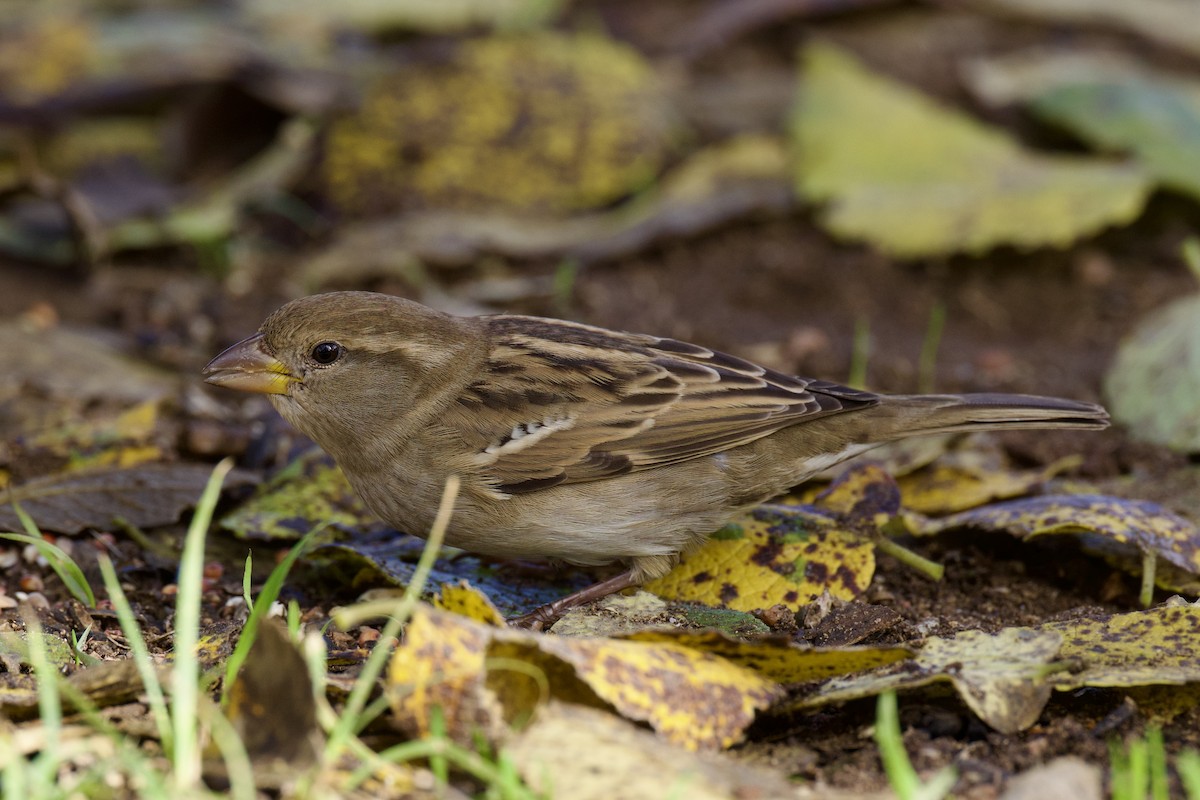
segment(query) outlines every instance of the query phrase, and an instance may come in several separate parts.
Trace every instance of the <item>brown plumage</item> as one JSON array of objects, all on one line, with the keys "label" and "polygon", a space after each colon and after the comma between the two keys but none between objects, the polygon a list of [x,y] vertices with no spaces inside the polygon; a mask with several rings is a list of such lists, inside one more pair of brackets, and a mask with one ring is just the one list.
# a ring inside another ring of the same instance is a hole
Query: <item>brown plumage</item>
[{"label": "brown plumage", "polygon": [[447,476],[459,475],[464,483],[447,536],[448,544],[484,554],[513,558],[555,558],[578,564],[629,563],[629,573],[527,619],[545,623],[576,602],[666,573],[681,552],[697,545],[739,511],[778,494],[823,469],[880,444],[916,435],[1011,428],[1104,428],[1109,415],[1095,404],[1026,395],[878,395],[819,380],[791,377],[701,346],[652,336],[622,333],[564,321],[509,315],[457,318],[400,298],[364,292],[338,292],[295,300],[272,314],[257,333],[218,356],[204,370],[209,383],[267,393],[281,415],[331,453],[372,511],[400,530],[422,535],[430,529]]}]

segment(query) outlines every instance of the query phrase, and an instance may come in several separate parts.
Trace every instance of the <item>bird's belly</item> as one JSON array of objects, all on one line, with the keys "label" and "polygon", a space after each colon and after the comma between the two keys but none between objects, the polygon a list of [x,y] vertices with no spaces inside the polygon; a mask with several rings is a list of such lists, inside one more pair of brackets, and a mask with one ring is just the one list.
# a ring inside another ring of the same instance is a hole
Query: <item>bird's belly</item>
[{"label": "bird's belly", "polygon": [[[672,557],[703,540],[747,506],[770,496],[774,491],[764,489],[754,494],[740,491],[734,499],[722,464],[684,474],[674,470],[649,470],[601,480],[563,485],[524,494],[502,497],[482,484],[466,483],[461,490],[445,536],[446,544],[473,552],[505,558],[550,558],[588,566],[658,556]],[[356,480],[362,476],[346,471],[367,504],[385,521],[402,531],[424,537],[429,534],[443,486],[434,479],[417,482],[411,472],[396,481]]]},{"label": "bird's belly", "polygon": [[687,515],[656,513],[649,509],[624,509],[618,513],[610,509],[563,509],[557,514],[534,518],[503,514],[475,513],[465,508],[449,526],[447,541],[454,546],[482,554],[520,558],[551,558],[584,565],[602,564],[642,556],[676,554],[694,538],[704,536],[720,527],[723,521]]}]

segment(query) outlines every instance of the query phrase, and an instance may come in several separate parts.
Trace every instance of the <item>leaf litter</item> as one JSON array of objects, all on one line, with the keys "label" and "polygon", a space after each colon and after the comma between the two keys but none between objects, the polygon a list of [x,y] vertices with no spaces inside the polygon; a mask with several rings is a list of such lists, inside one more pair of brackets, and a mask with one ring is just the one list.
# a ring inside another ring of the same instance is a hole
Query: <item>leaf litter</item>
[{"label": "leaf litter", "polygon": [[[813,682],[844,680],[827,676],[840,671],[900,669],[897,665],[919,663],[924,654],[928,667],[953,657],[953,648],[941,650],[946,640],[984,638],[984,633],[965,631],[943,639],[942,644],[932,646],[913,639],[908,645],[837,650],[794,647],[788,643],[789,633],[768,641],[758,641],[749,631],[738,635],[751,641],[735,641],[729,637],[702,631],[690,631],[674,634],[651,631],[615,634],[611,630],[606,638],[560,637],[547,647],[535,646],[499,626],[500,613],[476,598],[465,595],[449,603],[462,612],[485,618],[490,625],[479,638],[488,642],[483,668],[488,678],[468,677],[467,682],[491,690],[491,673],[509,673],[504,680],[494,679],[499,691],[506,697],[517,698],[508,705],[490,703],[485,692],[476,692],[461,706],[463,719],[501,719],[492,729],[506,734],[509,721],[521,721],[525,709],[537,707],[550,717],[564,710],[562,705],[543,703],[538,675],[560,689],[563,696],[585,704],[619,707],[631,718],[648,720],[673,739],[695,747],[722,747],[744,735],[746,721],[783,702],[779,688],[785,683],[793,699],[805,696],[805,692],[814,691]],[[1176,645],[1195,639],[1194,620],[1191,612],[1161,613],[1157,610],[1084,622],[1068,630],[1033,629],[1037,635],[1004,630],[985,635],[1006,643],[1011,635],[1019,645],[1028,645],[1029,663],[1022,664],[1017,658],[1002,663],[1009,676],[1023,674],[1040,676],[1045,669],[1057,685],[1064,686],[1079,675],[1090,675],[1089,680],[1165,680],[1192,683],[1196,680],[1188,665],[1195,654]],[[847,529],[846,541],[870,541],[881,534],[880,526],[898,511],[899,500],[893,501],[891,490],[878,481],[867,481],[865,485],[888,490],[881,494],[887,502],[873,502],[868,495],[860,495],[835,508],[817,503],[815,517],[804,517],[809,511],[789,512],[791,518],[771,508],[763,513],[778,515],[766,526],[779,528],[784,537],[803,538],[808,532],[805,526],[822,526],[812,519],[833,520]],[[987,470],[972,472],[970,466],[956,474],[940,473],[926,484],[938,490],[928,492],[929,502],[921,507],[929,513],[970,511],[979,503],[1040,489],[1040,473],[1033,471],[1007,476],[1008,481],[982,481],[982,487],[959,493],[953,487],[959,479],[969,482]],[[970,676],[974,682],[964,681],[961,686],[970,701],[978,705],[983,719],[996,720],[998,725],[1012,726],[1024,719],[1033,703],[1011,700],[1020,681],[1005,685],[1004,670],[996,669],[1002,675],[987,677],[982,669]],[[142,441],[139,434],[107,441],[103,419],[94,429],[79,428],[69,436],[55,441],[40,439],[38,447],[85,451],[94,446],[95,453],[83,453],[89,457],[114,452],[112,464],[121,464],[119,451],[108,451],[109,445],[116,447]],[[703,741],[686,739],[681,730],[692,727],[685,712],[690,710],[675,692],[685,688],[711,692],[720,698],[721,716],[698,729]],[[758,697],[735,697],[729,682],[714,681],[710,687],[691,687],[680,674],[691,669],[671,670],[672,665],[700,663],[713,667],[714,676],[751,675],[758,679],[749,684],[763,689]],[[673,231],[670,213],[660,215],[647,227],[616,228],[610,241],[649,242],[641,231],[650,230],[658,237],[669,239]],[[1119,522],[1108,527],[1114,541],[1139,542],[1146,538],[1131,528],[1128,509],[1109,509]],[[277,530],[300,527],[305,513],[325,514],[325,506],[303,507],[304,498],[296,497],[302,512],[288,511],[286,502],[279,513]],[[406,557],[414,556],[418,542],[387,531],[374,540],[380,554],[386,545]],[[1171,655],[1158,661],[1153,653],[1143,658],[1131,676],[1123,673],[1120,666],[1145,640]],[[679,606],[655,604],[641,597],[636,613],[685,620]],[[807,560],[793,559],[770,560],[768,567],[776,576],[810,572]],[[426,687],[433,687],[449,675],[451,681],[462,678],[455,666],[440,663],[432,673],[426,669]],[[500,575],[496,585],[512,584],[512,577],[486,563],[464,559],[472,571],[473,580],[489,572]],[[853,575],[858,595],[874,590],[874,556],[872,552],[869,569]],[[335,475],[326,471],[317,482],[323,487],[320,493],[336,498],[344,495]],[[1056,634],[1064,640],[1055,660],[1047,662],[1040,657],[1048,636],[1040,634]],[[220,658],[227,649],[229,636],[219,634],[208,641],[205,658]],[[772,156],[760,162],[773,170],[781,164],[787,168],[787,158],[780,158],[777,144],[756,150]],[[792,191],[769,196],[783,199],[778,204],[757,206],[774,214],[792,207]],[[247,528],[269,529],[268,513],[261,506],[246,506],[258,514]],[[480,239],[459,258],[466,262],[489,250],[486,239]],[[571,720],[594,719],[593,710],[575,706],[565,712]],[[342,522],[348,530],[357,530],[359,525],[370,524],[354,512]],[[424,634],[426,642],[437,642],[443,617],[438,615],[432,631]],[[1034,678],[1027,687],[1036,699],[1046,686]],[[1098,657],[1094,638],[1107,641],[1112,650]],[[765,185],[775,192],[780,181],[761,171]],[[629,681],[626,674],[632,669],[627,662],[647,669]],[[640,753],[649,749],[644,729],[635,731],[643,736],[636,748]],[[263,183],[268,193],[289,182],[281,180]],[[1149,527],[1154,530],[1163,517],[1151,509]],[[226,214],[217,229],[230,231],[233,218]],[[405,692],[404,686],[388,686],[394,701]],[[1072,229],[1067,238],[1082,235],[1091,229],[1084,225]],[[628,731],[631,726],[607,714],[603,718]],[[960,238],[937,252],[968,246]],[[448,569],[437,577],[457,581],[460,576]],[[59,383],[69,396],[78,386],[68,381]],[[34,379],[59,378],[52,368],[43,376],[34,374]],[[279,486],[273,485],[271,491],[262,492],[256,502],[266,500]],[[138,229],[131,228],[125,241],[137,241]],[[5,352],[18,352],[28,343],[22,340]],[[511,595],[514,604],[520,602],[522,589],[518,588]],[[746,672],[728,671],[728,666],[715,667],[723,661]],[[235,196],[234,200],[266,196],[252,193]],[[587,244],[584,237],[575,241],[576,253]],[[743,611],[728,619],[750,620]],[[143,240],[158,243],[172,239],[159,237]],[[616,598],[608,611],[623,605]],[[701,230],[681,225],[676,231]],[[536,601],[525,595],[525,607]],[[549,592],[561,592],[561,587],[550,586]],[[540,721],[537,717],[529,730],[535,730]],[[228,500],[237,502],[237,493],[231,493]],[[1042,524],[1049,524],[1044,515],[1050,512],[1043,509]],[[177,387],[168,386],[167,395],[173,394]],[[65,474],[46,478],[66,480]],[[607,252],[628,253],[618,247]],[[473,656],[463,663],[474,666]],[[403,569],[390,574],[405,576]],[[628,612],[635,603],[624,603]],[[431,718],[426,713],[425,731]],[[720,195],[719,187],[709,198]],[[131,419],[141,412],[131,410]],[[1165,547],[1173,547],[1168,536]],[[456,623],[446,622],[449,631]],[[232,204],[220,210],[224,215]],[[259,701],[254,697],[247,708]],[[559,733],[550,733],[551,742]],[[551,249],[540,252],[562,253]],[[538,642],[555,638],[541,637]],[[741,152],[755,152],[754,147]],[[683,713],[676,706],[686,706]],[[1161,664],[1163,671],[1154,669]]]}]

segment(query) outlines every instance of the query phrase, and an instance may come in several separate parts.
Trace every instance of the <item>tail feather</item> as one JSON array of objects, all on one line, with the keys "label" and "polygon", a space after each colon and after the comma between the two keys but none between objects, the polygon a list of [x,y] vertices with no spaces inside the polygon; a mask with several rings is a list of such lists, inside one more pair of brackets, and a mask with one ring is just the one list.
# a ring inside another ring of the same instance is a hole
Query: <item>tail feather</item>
[{"label": "tail feather", "polygon": [[895,440],[911,436],[968,431],[1063,428],[1082,429],[1103,429],[1109,426],[1109,415],[1103,407],[1092,403],[1034,395],[982,393],[961,395],[886,395],[874,410],[878,416],[891,416],[893,423],[890,430],[883,425],[881,441]]}]

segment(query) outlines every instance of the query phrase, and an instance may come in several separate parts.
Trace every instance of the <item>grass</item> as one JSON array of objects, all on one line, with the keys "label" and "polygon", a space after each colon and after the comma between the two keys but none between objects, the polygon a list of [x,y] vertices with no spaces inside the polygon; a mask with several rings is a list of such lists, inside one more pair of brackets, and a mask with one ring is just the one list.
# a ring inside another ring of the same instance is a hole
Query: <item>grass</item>
[{"label": "grass", "polygon": [[931,393],[935,391],[936,366],[937,356],[944,329],[946,316],[946,308],[944,303],[939,301],[931,309],[928,325],[923,339],[918,362],[917,392],[922,393]]},{"label": "grass", "polygon": [[861,316],[856,319],[853,338],[851,361],[847,381],[847,385],[853,388],[866,390],[867,386],[867,372],[872,345],[870,329],[870,320],[865,316]]},{"label": "grass", "polygon": [[[1127,745],[1117,741],[1109,742],[1111,800],[1170,800],[1169,761],[1161,729],[1150,726],[1142,738],[1132,740]],[[1175,758],[1175,766],[1186,797],[1190,800],[1200,800],[1200,751],[1190,749],[1182,752]]]},{"label": "grass", "polygon": [[1176,761],[1176,766],[1187,797],[1191,800],[1200,800],[1200,751],[1189,750],[1180,754]]},{"label": "grass", "polygon": [[[115,728],[74,685],[62,678],[51,659],[45,634],[36,615],[26,617],[30,664],[37,681],[39,719],[34,723],[0,729],[0,800],[46,800],[69,797],[132,796],[149,799],[230,797],[239,800],[261,797],[250,757],[234,727],[211,696],[193,653],[201,633],[201,582],[204,560],[204,542],[230,462],[216,466],[189,525],[180,562],[174,621],[175,655],[169,670],[152,656],[111,561],[102,556],[99,563],[104,585],[130,649],[161,750],[149,748]],[[325,697],[326,653],[321,637],[311,633],[301,643],[318,708],[318,721],[327,738],[316,765],[306,774],[298,774],[291,797],[343,797],[373,777],[425,761],[441,787],[448,785],[455,770],[483,786],[483,797],[499,800],[537,800],[508,759],[479,744],[474,751],[451,740],[444,727],[425,739],[407,742],[377,753],[360,740],[357,735],[387,708],[386,701],[368,702],[405,622],[417,604],[436,559],[458,488],[455,479],[446,488],[437,520],[413,578],[402,599],[387,610],[389,617],[343,708],[335,711]],[[223,670],[226,694],[254,641],[258,627],[275,603],[289,571],[320,529],[316,528],[297,544],[271,573],[258,596],[252,598],[248,576],[243,586],[250,613],[234,651]],[[29,520],[26,533],[7,537],[39,548],[73,593],[83,592],[82,572],[68,554],[43,539]],[[204,765],[218,753],[229,790],[214,792],[204,782]],[[377,606],[346,609],[347,620],[380,615]],[[299,632],[299,607],[293,602],[288,609],[288,631]]]},{"label": "grass", "polygon": [[91,609],[96,605],[95,595],[82,570],[66,552],[56,545],[46,540],[32,518],[14,501],[12,506],[26,533],[0,533],[0,538],[34,546],[58,576],[72,596]]},{"label": "grass", "polygon": [[877,712],[874,736],[891,788],[901,800],[940,800],[948,795],[957,780],[957,772],[951,767],[944,767],[927,782],[923,782],[912,766],[904,746],[899,720],[897,696],[893,690],[880,695],[877,702]]}]

